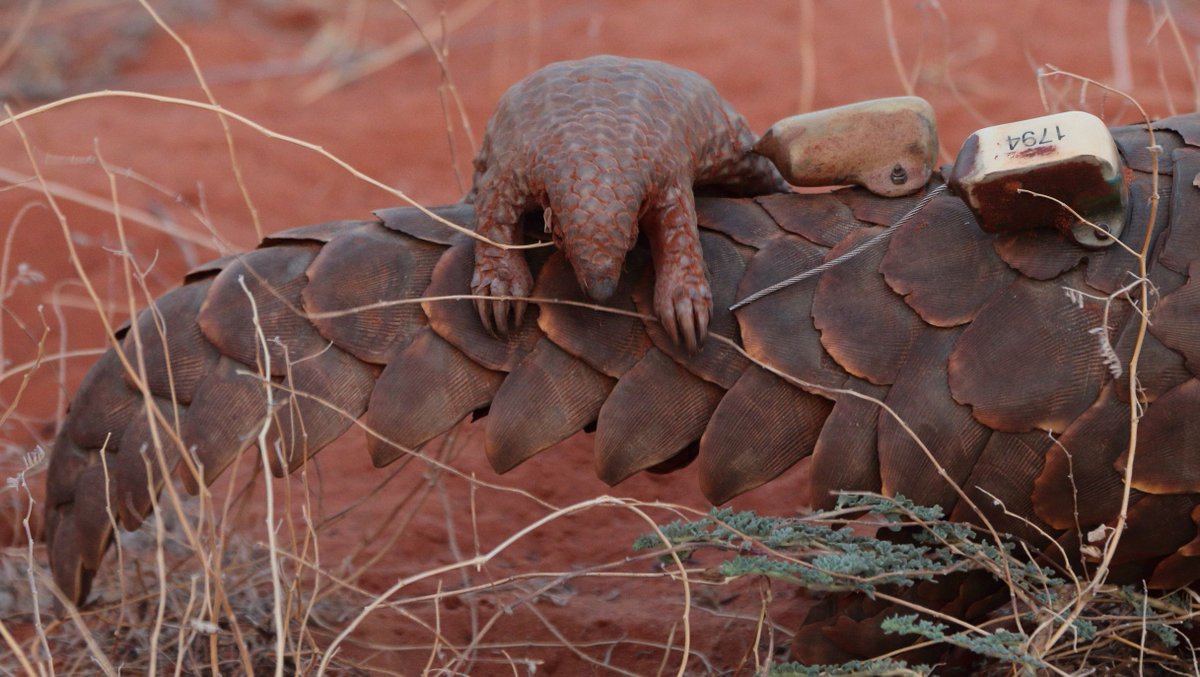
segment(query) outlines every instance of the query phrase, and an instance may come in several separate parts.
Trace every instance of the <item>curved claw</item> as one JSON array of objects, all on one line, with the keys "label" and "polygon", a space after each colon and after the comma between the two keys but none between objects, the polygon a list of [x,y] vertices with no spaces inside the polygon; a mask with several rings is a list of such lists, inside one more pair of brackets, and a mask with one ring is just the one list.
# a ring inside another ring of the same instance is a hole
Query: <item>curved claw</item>
[{"label": "curved claw", "polygon": [[698,328],[698,341],[703,342],[707,335],[710,319],[711,321],[712,303],[710,299],[705,307],[697,307],[695,315],[696,319],[696,324]]},{"label": "curved claw", "polygon": [[677,302],[676,307],[676,321],[679,326],[679,332],[688,353],[695,353],[697,342],[697,328],[694,319],[693,305],[690,298],[684,297]]},{"label": "curved claw", "polygon": [[[477,256],[471,287],[474,294],[485,296],[508,297],[522,297],[530,295],[533,285],[533,281],[526,262],[519,252],[501,250]],[[493,336],[498,338],[508,335],[510,327],[509,317],[511,309],[514,318],[511,326],[514,331],[522,325],[527,303],[523,301],[511,301],[506,298],[491,299],[475,299],[475,304],[482,325]]]},{"label": "curved claw", "polygon": [[679,336],[676,319],[674,312],[674,308],[672,304],[657,304],[656,312],[660,323],[673,343],[679,344]]},{"label": "curved claw", "polygon": [[657,290],[655,304],[660,323],[674,344],[681,345],[691,354],[696,353],[706,338],[712,311],[711,293],[706,282],[694,285],[662,286]]},{"label": "curved claw", "polygon": [[524,301],[514,301],[513,304],[514,324],[514,328],[520,328],[523,324],[526,308],[528,304]]},{"label": "curved claw", "polygon": [[505,336],[508,334],[509,326],[508,320],[509,312],[509,301],[504,299],[500,299],[493,302],[493,308],[495,323],[498,334]]},{"label": "curved claw", "polygon": [[[494,337],[497,335],[492,320],[491,306],[492,302],[484,299],[475,299],[474,302],[481,324],[488,333]],[[482,293],[476,291],[473,293]]]}]

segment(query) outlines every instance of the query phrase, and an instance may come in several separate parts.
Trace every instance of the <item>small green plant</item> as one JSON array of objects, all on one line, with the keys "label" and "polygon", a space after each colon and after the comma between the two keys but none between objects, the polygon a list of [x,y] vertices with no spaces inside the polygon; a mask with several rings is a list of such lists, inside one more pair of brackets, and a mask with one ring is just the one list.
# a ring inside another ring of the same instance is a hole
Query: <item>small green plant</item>
[{"label": "small green plant", "polygon": [[[877,626],[885,634],[910,638],[923,659],[938,647],[972,657],[977,672],[1071,674],[1090,669],[1104,672],[1153,663],[1168,669],[1191,673],[1196,661],[1181,629],[1189,628],[1198,608],[1195,597],[1180,593],[1155,597],[1135,588],[1108,586],[1074,617],[1067,612],[1080,600],[1077,578],[1029,560],[1028,551],[1007,535],[979,531],[966,524],[946,521],[941,508],[919,506],[902,496],[888,497],[871,494],[842,495],[832,511],[800,517],[763,516],[722,507],[699,519],[674,521],[634,541],[634,550],[662,549],[664,536],[675,554],[695,560],[703,550],[719,552],[720,560],[709,567],[725,584],[751,576],[804,589],[810,596],[857,595],[894,602],[913,611],[886,615]],[[925,582],[954,586],[968,574],[991,581],[993,609],[980,620],[965,621],[936,607],[923,608],[913,587]],[[937,668],[911,661],[904,650],[834,665],[774,664],[767,671],[772,675],[921,675],[935,673]],[[1061,641],[1047,641],[1052,629],[1066,624]]]}]

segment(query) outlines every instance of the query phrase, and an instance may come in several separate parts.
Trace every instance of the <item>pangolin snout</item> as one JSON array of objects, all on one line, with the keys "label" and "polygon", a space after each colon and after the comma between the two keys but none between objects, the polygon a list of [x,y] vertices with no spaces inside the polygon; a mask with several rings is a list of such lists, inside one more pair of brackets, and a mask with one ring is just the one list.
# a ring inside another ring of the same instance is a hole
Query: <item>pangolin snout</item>
[{"label": "pangolin snout", "polygon": [[618,259],[603,253],[586,259],[571,257],[577,279],[581,287],[589,297],[598,302],[604,302],[612,297],[618,285],[623,263],[623,256]]},{"label": "pangolin snout", "polygon": [[601,174],[589,181],[582,177],[594,176],[585,171],[590,166],[621,166],[617,159],[605,157],[591,157],[591,162],[581,164],[571,171],[572,180],[547,192],[552,214],[552,227],[559,245],[573,268],[580,287],[589,297],[598,302],[608,301],[615,292],[621,276],[626,255],[637,241],[640,208],[645,192],[639,185],[630,184],[628,177],[620,174]]},{"label": "pangolin snout", "polygon": [[584,284],[585,290],[591,298],[599,302],[604,302],[611,298],[616,288],[618,282],[616,278],[602,278],[598,279],[589,280]]},{"label": "pangolin snout", "polygon": [[560,221],[560,245],[572,267],[580,287],[589,297],[598,302],[608,301],[615,292],[621,276],[626,255],[636,241],[637,233],[637,210],[618,204],[607,204],[606,209],[609,213],[605,214],[569,213]]}]

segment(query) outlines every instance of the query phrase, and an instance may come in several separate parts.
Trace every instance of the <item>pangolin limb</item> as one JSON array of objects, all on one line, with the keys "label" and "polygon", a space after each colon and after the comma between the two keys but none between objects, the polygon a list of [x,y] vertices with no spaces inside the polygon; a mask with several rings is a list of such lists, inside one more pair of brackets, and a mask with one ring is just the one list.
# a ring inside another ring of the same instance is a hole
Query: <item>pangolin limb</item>
[{"label": "pangolin limb", "polygon": [[[486,451],[496,470],[505,471],[594,423],[597,474],[614,483],[642,470],[669,469],[697,458],[704,495],[717,504],[769,481],[811,482],[817,503],[830,503],[829,491],[843,488],[899,493],[968,521],[977,517],[936,471],[942,468],[997,527],[1045,547],[1039,528],[1069,544],[1077,522],[1085,531],[1117,518],[1128,425],[1128,374],[1110,369],[1098,334],[1105,334],[1121,364],[1131,355],[1137,314],[1118,297],[1103,328],[1103,304],[1092,300],[1126,285],[1135,262],[1120,247],[1087,251],[1053,233],[986,235],[956,197],[939,196],[895,237],[844,264],[730,314],[727,303],[837,255],[909,210],[922,195],[887,200],[850,188],[829,194],[697,199],[695,208],[715,306],[707,338],[694,353],[680,349],[649,315],[654,303],[653,257],[643,244],[634,247],[608,302],[616,315],[569,303],[533,303],[534,320],[501,337],[486,332],[469,301],[410,301],[469,293],[476,244],[410,208],[381,210],[371,219],[298,229],[271,236],[255,251],[200,269],[155,304],[165,333],[147,309],[133,323],[141,338],[150,402],[134,387],[113,350],[100,359],[80,387],[53,448],[48,476],[46,533],[54,578],[69,598],[83,602],[112,536],[104,501],[118,505],[121,526],[135,529],[151,510],[150,490],[166,481],[156,462],[146,464],[152,424],[177,429],[182,448],[163,435],[167,466],[179,465],[183,448],[209,483],[246,447],[268,414],[282,443],[277,473],[294,468],[361,418],[385,439],[370,442],[371,457],[382,466],[485,408]],[[1163,588],[1200,578],[1200,551],[1192,508],[1200,503],[1200,439],[1191,434],[1200,393],[1200,342],[1196,342],[1200,255],[1200,149],[1183,140],[1200,138],[1200,115],[1157,122],[1160,143],[1168,148],[1150,268],[1158,299],[1137,373],[1146,412],[1139,436],[1130,527],[1139,536],[1123,541],[1116,573]],[[563,252],[531,256],[532,298],[587,301]],[[1132,169],[1131,226],[1124,237],[1141,238],[1150,178],[1141,148],[1149,142],[1143,129],[1125,127],[1115,134]],[[934,456],[928,457],[895,419],[845,389],[883,401],[911,426]],[[462,203],[433,210],[451,221],[472,225],[475,208]],[[789,475],[788,467],[813,455],[809,476]],[[262,352],[255,321],[266,336],[280,337]],[[268,412],[264,391],[272,383],[276,408]],[[126,332],[123,350],[134,355],[133,331]]]}]

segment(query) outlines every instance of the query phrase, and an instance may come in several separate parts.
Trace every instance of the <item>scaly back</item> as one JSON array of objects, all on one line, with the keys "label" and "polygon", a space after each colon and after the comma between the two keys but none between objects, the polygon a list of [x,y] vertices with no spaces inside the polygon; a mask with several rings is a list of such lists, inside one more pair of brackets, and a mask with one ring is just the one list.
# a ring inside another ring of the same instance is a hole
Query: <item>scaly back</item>
[{"label": "scaly back", "polygon": [[[940,196],[891,239],[824,273],[730,314],[732,302],[846,251],[900,218],[921,196],[886,200],[855,189],[823,195],[781,194],[752,199],[698,199],[698,212],[715,309],[708,340],[693,356],[673,344],[652,318],[653,280],[646,250],[634,248],[607,313],[567,303],[535,303],[522,327],[500,340],[484,331],[470,301],[413,300],[469,293],[474,244],[414,209],[383,209],[375,219],[310,226],[271,236],[255,251],[204,267],[142,314],[122,338],[127,361],[145,365],[147,400],[114,350],[98,360],[76,396],[52,453],[47,495],[47,536],[55,579],[69,597],[83,601],[112,535],[104,507],[111,499],[125,528],[138,528],[167,472],[180,468],[185,483],[210,482],[247,446],[268,416],[283,451],[274,470],[293,469],[360,419],[370,431],[368,452],[382,466],[485,409],[486,449],[493,466],[502,473],[595,422],[596,473],[611,484],[644,470],[668,470],[696,460],[705,494],[717,504],[769,481],[809,482],[819,504],[838,488],[900,493],[922,504],[940,504],[958,520],[980,519],[946,479],[952,480],[996,526],[1047,547],[1038,528],[1066,543],[1118,514],[1129,429],[1128,371],[1107,363],[1127,364],[1137,338],[1138,316],[1124,296],[1100,301],[1131,283],[1136,259],[1119,247],[1088,251],[1050,231],[998,236],[983,233],[960,200]],[[1146,414],[1140,424],[1129,530],[1117,558],[1117,576],[1148,578],[1151,586],[1178,586],[1200,577],[1200,549],[1191,512],[1200,500],[1200,320],[1200,284],[1191,275],[1200,255],[1200,116],[1160,121],[1161,200],[1152,238],[1153,307],[1137,375]],[[1132,174],[1132,214],[1122,239],[1139,247],[1148,225],[1150,166],[1144,129],[1114,130]],[[536,281],[535,298],[586,302],[569,265],[557,254],[529,257]],[[471,225],[472,207],[458,204],[433,210],[451,221]],[[809,477],[786,473],[798,460],[812,455]],[[106,487],[99,455],[104,447],[112,481]],[[153,451],[157,436],[164,452],[162,468]],[[907,422],[930,456],[899,421]]]}]

